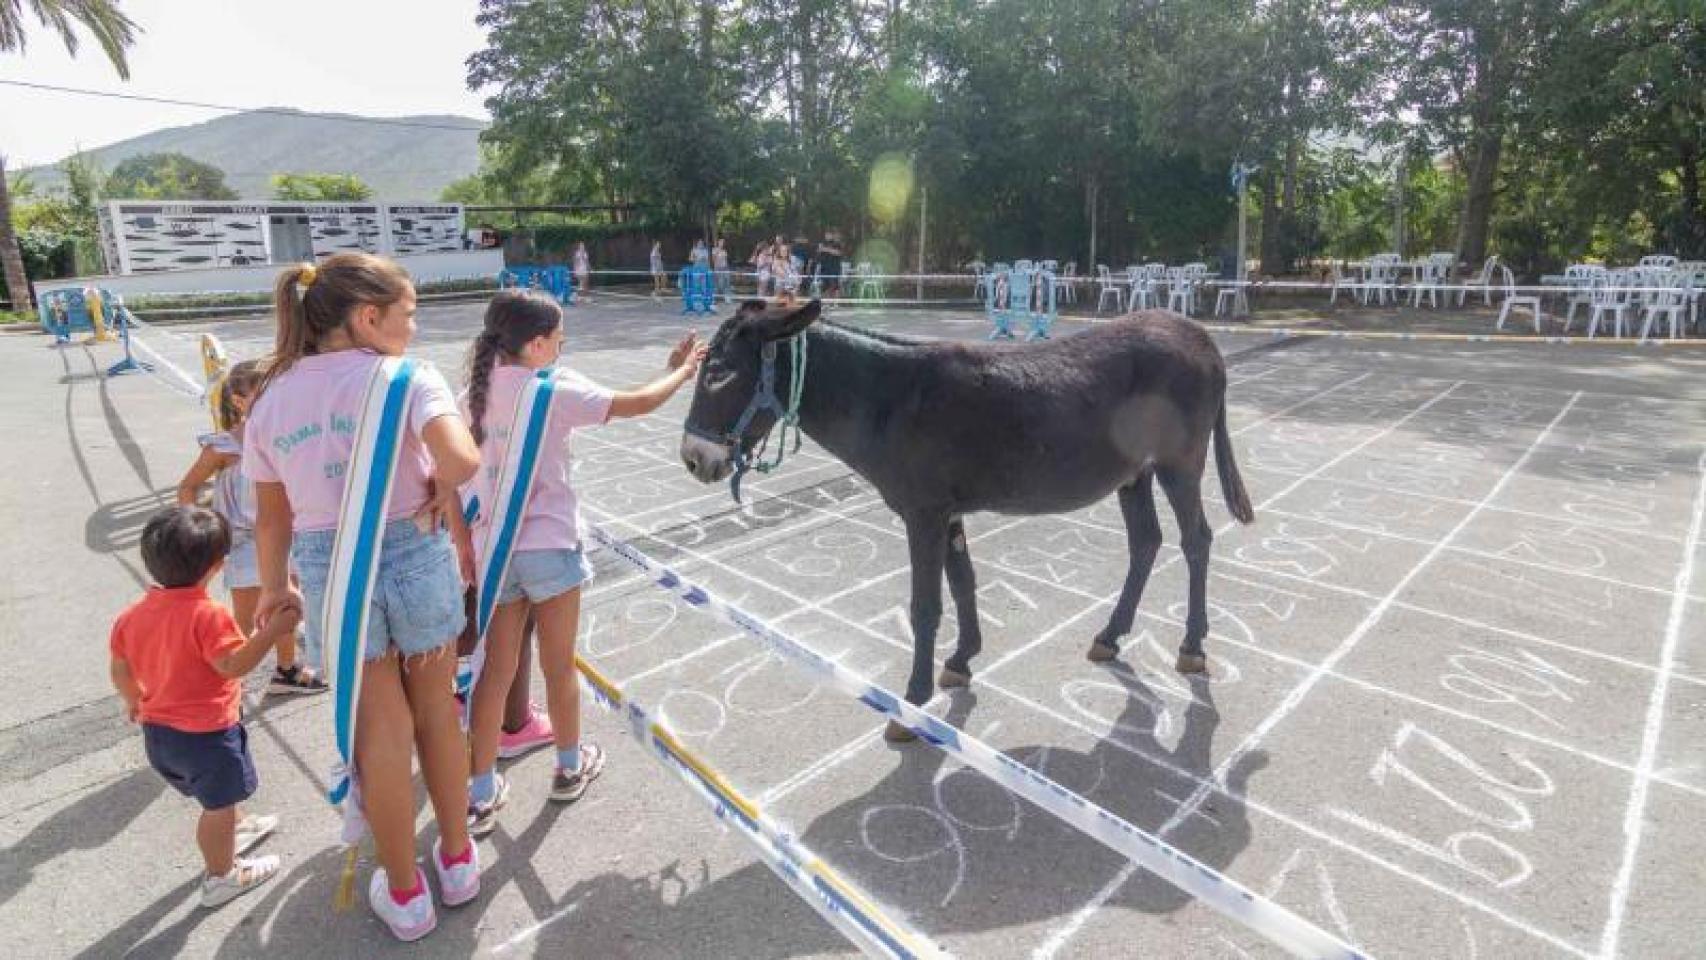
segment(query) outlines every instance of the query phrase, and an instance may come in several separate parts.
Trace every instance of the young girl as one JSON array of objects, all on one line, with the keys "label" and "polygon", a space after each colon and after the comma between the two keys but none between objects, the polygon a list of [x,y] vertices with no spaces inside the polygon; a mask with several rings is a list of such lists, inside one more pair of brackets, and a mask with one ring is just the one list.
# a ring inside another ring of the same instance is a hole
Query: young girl
[{"label": "young girl", "polygon": [[792,301],[800,285],[799,264],[790,254],[784,245],[778,249],[771,259],[771,288],[773,296]]},{"label": "young girl", "polygon": [[588,292],[590,276],[590,258],[584,242],[577,242],[572,259],[572,267],[576,284],[576,290],[583,296]]},{"label": "young girl", "polygon": [[[177,485],[177,504],[185,506],[194,505],[208,479],[213,479],[213,509],[225,518],[231,532],[231,546],[223,570],[223,579],[231,597],[233,614],[244,636],[254,634],[256,605],[260,595],[260,580],[253,537],[254,515],[254,489],[241,467],[243,422],[262,377],[261,365],[251,359],[234,365],[219,386],[220,418],[227,429],[198,437],[202,452]],[[277,641],[277,665],[267,691],[280,694],[319,694],[329,689],[324,681],[298,663],[295,633]],[[317,667],[316,651],[309,651],[307,659]]]},{"label": "young girl", "polygon": [[754,256],[755,275],[757,287],[756,296],[762,298],[767,296],[771,285],[771,268],[773,257],[772,247],[767,243],[761,243]]},{"label": "young girl", "polygon": [[654,241],[650,254],[650,269],[653,280],[653,298],[657,299],[667,293],[667,278],[661,246],[661,241]]},{"label": "young girl", "polygon": [[[604,751],[580,738],[580,696],[574,659],[582,585],[593,573],[583,553],[582,524],[570,478],[568,444],[573,430],[652,412],[692,378],[705,351],[691,332],[671,351],[668,374],[639,390],[613,392],[572,372],[564,372],[552,395],[550,424],[540,447],[550,456],[539,465],[486,638],[486,659],[473,696],[471,728],[472,766],[469,819],[475,836],[491,831],[508,786],[495,771],[500,723],[529,612],[536,621],[540,663],[547,685],[547,702],[557,750],[550,798],[567,803],[578,799],[603,768]],[[551,298],[511,289],[496,294],[486,312],[484,330],[472,346],[465,411],[485,464],[475,488],[482,502],[490,505],[507,452],[511,422],[520,389],[541,369],[557,364],[563,345],[562,310]],[[483,535],[490,521],[481,521]]]},{"label": "young girl", "polygon": [[[415,374],[387,507],[367,623],[353,759],[379,863],[368,889],[371,906],[399,940],[418,940],[437,925],[432,900],[415,860],[412,752],[418,755],[440,835],[430,856],[445,906],[460,905],[478,896],[480,882],[477,855],[467,833],[467,758],[453,697],[456,639],[463,625],[462,580],[451,538],[441,529],[440,518],[460,524],[455,491],[479,469],[479,454],[442,375],[424,364]],[[390,260],[348,252],[282,272],[274,292],[279,324],[275,350],[245,430],[244,465],[255,485],[257,505],[255,532],[262,587],[256,618],[261,622],[296,599],[287,579],[289,557],[300,571],[311,640],[317,647],[344,487],[371,375],[386,357],[402,356],[413,338],[416,297],[406,272]]]}]

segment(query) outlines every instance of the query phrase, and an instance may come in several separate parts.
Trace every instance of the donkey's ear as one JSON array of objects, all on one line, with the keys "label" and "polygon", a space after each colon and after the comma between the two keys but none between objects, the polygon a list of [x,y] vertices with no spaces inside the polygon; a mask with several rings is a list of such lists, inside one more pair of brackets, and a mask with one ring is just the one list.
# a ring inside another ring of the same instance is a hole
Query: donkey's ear
[{"label": "donkey's ear", "polygon": [[822,307],[820,299],[815,298],[790,312],[769,315],[765,318],[763,334],[765,339],[770,340],[786,339],[800,333],[820,317]]}]

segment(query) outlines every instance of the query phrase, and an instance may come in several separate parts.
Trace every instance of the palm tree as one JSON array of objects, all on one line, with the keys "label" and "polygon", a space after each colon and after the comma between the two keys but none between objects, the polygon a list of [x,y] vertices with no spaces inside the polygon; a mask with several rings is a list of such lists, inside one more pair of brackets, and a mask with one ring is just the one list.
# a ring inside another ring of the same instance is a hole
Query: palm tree
[{"label": "palm tree", "polygon": [[[81,40],[75,28],[79,24],[91,33],[121,78],[129,79],[126,49],[133,44],[136,26],[119,8],[119,0],[28,0],[28,5],[43,28],[57,32],[72,55],[77,53]],[[28,311],[33,305],[21,254],[13,227],[10,197],[4,169],[4,157],[0,155],[0,264],[14,309]],[[23,51],[26,45],[23,17],[25,0],[0,0],[0,53]]]}]

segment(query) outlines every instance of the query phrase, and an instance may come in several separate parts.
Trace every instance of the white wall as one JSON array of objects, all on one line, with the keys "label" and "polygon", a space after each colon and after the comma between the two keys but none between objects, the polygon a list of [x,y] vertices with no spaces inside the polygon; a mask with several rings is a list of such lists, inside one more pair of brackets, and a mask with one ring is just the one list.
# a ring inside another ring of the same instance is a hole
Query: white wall
[{"label": "white wall", "polygon": [[[180,270],[123,276],[96,276],[69,278],[39,282],[35,285],[38,294],[60,289],[95,286],[121,296],[221,293],[246,293],[269,292],[282,268],[275,265],[194,270]],[[401,256],[393,258],[408,271],[417,283],[472,279],[494,279],[504,265],[501,250],[491,249]]]}]

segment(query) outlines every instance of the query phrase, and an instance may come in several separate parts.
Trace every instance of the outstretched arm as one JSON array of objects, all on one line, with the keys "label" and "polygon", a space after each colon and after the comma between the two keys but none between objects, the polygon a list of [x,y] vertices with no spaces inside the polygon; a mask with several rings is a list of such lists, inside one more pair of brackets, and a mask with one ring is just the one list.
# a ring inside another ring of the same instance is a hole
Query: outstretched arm
[{"label": "outstretched arm", "polygon": [[693,331],[684,336],[671,352],[668,363],[670,370],[663,377],[635,390],[617,392],[612,399],[608,419],[636,417],[651,413],[661,406],[684,384],[692,379],[705,355],[707,347],[699,342],[697,332]]},{"label": "outstretched arm", "polygon": [[191,466],[177,485],[176,502],[180,505],[194,505],[202,487],[224,467],[237,461],[239,457],[233,454],[221,454],[211,447],[203,446],[197,459]]}]

